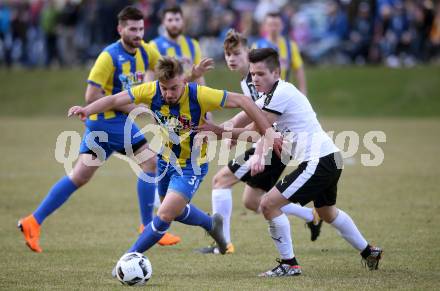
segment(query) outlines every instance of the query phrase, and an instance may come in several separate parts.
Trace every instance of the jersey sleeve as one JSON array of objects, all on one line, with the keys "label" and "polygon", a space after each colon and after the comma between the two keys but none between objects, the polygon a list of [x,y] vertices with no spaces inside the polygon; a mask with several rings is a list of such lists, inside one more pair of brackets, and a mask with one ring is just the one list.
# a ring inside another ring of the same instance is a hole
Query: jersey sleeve
[{"label": "jersey sleeve", "polygon": [[286,110],[286,107],[288,103],[289,105],[288,99],[291,95],[284,93],[283,95],[283,90],[279,90],[282,88],[280,88],[274,92],[272,96],[265,96],[265,98],[259,98],[264,100],[261,100],[263,101],[257,100],[260,102],[264,102],[262,108],[262,110],[273,113],[278,115],[282,115]]},{"label": "jersey sleeve", "polygon": [[193,42],[195,54],[194,52],[194,64],[197,65],[201,62],[201,58],[202,58],[200,46],[197,40],[192,39],[191,41]]},{"label": "jersey sleeve", "polygon": [[156,42],[154,40],[150,40],[152,41],[148,42],[148,45],[155,49],[156,49],[160,54],[159,49]]},{"label": "jersey sleeve", "polygon": [[227,91],[223,90],[214,89],[209,87],[203,86],[197,86],[197,95],[199,103],[204,112],[208,112],[219,109],[223,108],[226,101],[227,95]]},{"label": "jersey sleeve", "polygon": [[148,69],[154,71],[157,63],[161,56],[159,52],[155,43],[153,42],[148,43],[150,44],[145,44],[144,46],[149,58],[149,65]]},{"label": "jersey sleeve", "polygon": [[87,81],[90,84],[102,88],[105,86],[115,69],[112,58],[108,52],[104,51],[98,57],[93,67],[92,68]]},{"label": "jersey sleeve", "polygon": [[148,82],[134,87],[128,90],[128,92],[131,98],[133,103],[138,104],[142,103],[147,105],[147,106],[151,107],[152,100],[154,96],[156,93],[156,82]]},{"label": "jersey sleeve", "polygon": [[292,56],[291,65],[294,70],[297,70],[302,67],[303,63],[302,57],[301,57],[299,49],[296,43],[295,42],[291,42]]}]

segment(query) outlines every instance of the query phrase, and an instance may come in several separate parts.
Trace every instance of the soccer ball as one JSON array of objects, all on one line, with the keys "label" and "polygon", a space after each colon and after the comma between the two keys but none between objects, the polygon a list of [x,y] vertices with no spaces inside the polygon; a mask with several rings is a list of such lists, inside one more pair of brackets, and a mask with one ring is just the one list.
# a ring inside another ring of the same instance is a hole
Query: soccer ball
[{"label": "soccer ball", "polygon": [[152,267],[150,262],[147,257],[140,253],[135,252],[131,252],[123,255],[119,260],[116,265],[116,276],[119,281],[124,285],[134,286],[135,285],[139,286],[144,284],[151,278],[152,274]]}]

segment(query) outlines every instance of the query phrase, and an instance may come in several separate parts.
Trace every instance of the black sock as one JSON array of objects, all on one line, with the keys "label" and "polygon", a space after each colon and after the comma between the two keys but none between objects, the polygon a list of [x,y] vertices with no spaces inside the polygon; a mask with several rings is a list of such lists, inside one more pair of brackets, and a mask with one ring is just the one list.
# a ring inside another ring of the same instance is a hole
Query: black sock
[{"label": "black sock", "polygon": [[280,261],[284,264],[287,264],[291,266],[299,265],[295,257],[291,258],[293,259],[282,259],[282,261]]},{"label": "black sock", "polygon": [[360,253],[361,255],[364,259],[368,257],[371,253],[371,245],[368,244],[366,248]]}]

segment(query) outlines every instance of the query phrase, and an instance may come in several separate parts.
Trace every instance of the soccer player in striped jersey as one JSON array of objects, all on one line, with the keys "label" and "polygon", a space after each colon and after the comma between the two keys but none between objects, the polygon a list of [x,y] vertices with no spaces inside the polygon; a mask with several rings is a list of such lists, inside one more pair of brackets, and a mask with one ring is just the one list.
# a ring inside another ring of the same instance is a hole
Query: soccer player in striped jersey
[{"label": "soccer player in striped jersey", "polygon": [[[170,56],[175,57],[181,61],[183,65],[185,73],[189,75],[194,65],[201,63],[202,57],[200,47],[198,41],[183,34],[184,26],[183,12],[179,6],[173,6],[163,10],[162,15],[162,25],[165,30],[164,35],[158,37],[149,42],[150,44],[158,50],[162,56]],[[202,75],[196,82],[202,85],[206,84]]]},{"label": "soccer player in striped jersey", "polygon": [[[115,151],[125,155],[125,146],[130,146],[124,143],[124,126],[128,118],[126,113],[130,112],[136,106],[130,105],[89,116],[85,123],[86,129],[81,145],[79,158],[74,167],[72,172],[60,179],[50,190],[45,198],[34,212],[19,221],[19,227],[23,232],[27,246],[35,252],[42,252],[39,242],[40,232],[40,227],[45,219],[65,203],[72,194],[90,180],[99,166],[90,166],[97,157],[104,160],[110,157]],[[161,56],[157,50],[150,45],[143,42],[144,27],[142,12],[135,8],[128,6],[118,14],[118,29],[121,39],[106,47],[99,55],[89,75],[85,98],[88,104],[107,95],[119,93],[145,81],[147,73],[150,75]],[[137,189],[142,222],[146,225],[152,220],[155,185],[138,178]],[[138,127],[133,123],[131,134],[131,145],[134,155],[148,148],[147,141],[139,131]],[[147,176],[155,176],[156,162],[154,158],[138,164]],[[160,243],[164,245],[176,244],[180,241],[179,237],[167,234]],[[100,142],[94,131],[104,131],[108,138],[108,142]]]},{"label": "soccer player in striped jersey", "polygon": [[265,17],[262,26],[264,36],[256,41],[252,46],[252,48],[265,48],[269,47],[275,49],[279,53],[281,68],[281,80],[289,81],[293,72],[295,74],[296,82],[298,88],[303,94],[307,94],[307,87],[305,73],[303,63],[297,44],[288,37],[281,34],[283,27],[282,19],[280,13],[268,13]]},{"label": "soccer player in striped jersey", "polygon": [[205,122],[204,116],[206,112],[227,108],[242,108],[251,119],[255,122],[257,130],[268,140],[275,141],[274,146],[279,152],[281,145],[281,141],[258,107],[247,96],[222,90],[218,90],[192,83],[186,83],[182,64],[177,59],[170,57],[165,57],[158,61],[156,69],[158,81],[146,83],[118,94],[103,98],[85,107],[75,106],[69,109],[69,116],[76,115],[83,119],[90,115],[133,103],[142,103],[148,105],[162,129],[161,133],[166,142],[158,156],[158,174],[161,178],[158,182],[159,195],[165,197],[157,213],[152,222],[146,226],[142,234],[127,252],[144,252],[153,246],[164,234],[174,220],[188,225],[199,226],[206,230],[217,243],[221,254],[226,253],[226,243],[223,235],[222,216],[218,214],[210,216],[203,212],[190,202],[207,172],[207,158],[206,154],[207,144],[204,138],[200,138],[201,148],[196,140],[197,128]]},{"label": "soccer player in striped jersey", "polygon": [[[232,211],[232,186],[241,181],[246,183],[245,189],[243,193],[243,200],[245,207],[258,213],[260,211],[259,206],[262,195],[273,187],[280,177],[285,168],[285,164],[283,164],[278,156],[274,155],[270,165],[265,168],[264,172],[254,177],[250,176],[250,168],[245,168],[244,164],[253,155],[254,147],[245,152],[243,156],[237,158],[229,162],[228,166],[223,167],[214,175],[212,183],[212,209],[213,213],[220,213],[223,217],[223,224],[225,237],[227,244],[227,254],[234,253],[235,249],[230,236],[230,223]],[[230,70],[240,73],[242,79],[240,83],[243,94],[251,98],[255,103],[261,96],[252,82],[252,78],[249,69],[248,50],[247,39],[241,34],[232,29],[228,32],[224,42],[224,53],[227,66]],[[293,215],[305,220],[311,232],[311,240],[315,241],[319,235],[322,222],[316,212],[311,208],[304,207],[292,203],[287,205],[282,209],[285,214]],[[239,113],[229,121],[233,127],[243,127],[249,124],[250,120],[246,117],[244,113]],[[218,253],[218,247],[214,244],[197,250],[203,253]],[[213,127],[206,127],[206,131],[221,132],[221,129],[212,124]]]}]

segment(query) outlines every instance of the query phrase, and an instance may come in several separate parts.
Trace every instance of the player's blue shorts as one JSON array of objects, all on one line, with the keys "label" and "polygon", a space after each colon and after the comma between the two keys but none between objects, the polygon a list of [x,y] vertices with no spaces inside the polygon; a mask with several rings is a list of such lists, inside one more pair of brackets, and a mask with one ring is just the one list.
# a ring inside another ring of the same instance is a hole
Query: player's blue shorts
[{"label": "player's blue shorts", "polygon": [[157,184],[158,188],[158,193],[161,197],[165,196],[168,190],[172,190],[177,192],[181,194],[189,201],[190,201],[202,182],[208,171],[208,164],[206,163],[200,166],[200,171],[196,171],[190,166],[179,168],[183,171],[181,175],[173,166],[162,159],[158,157],[157,166],[157,178],[160,179]]},{"label": "player's blue shorts", "polygon": [[115,118],[105,119],[103,117],[100,113],[97,120],[91,120],[87,119],[85,123],[86,128],[80,147],[80,154],[89,153],[102,158],[105,152],[105,160],[115,151],[116,151],[122,154],[126,154],[124,144],[124,129],[126,121],[130,123],[129,130],[129,136],[127,136],[128,142],[130,143],[133,153],[147,142],[145,138],[135,123],[128,118],[127,115],[121,112],[116,112]]}]

